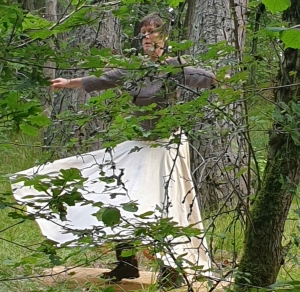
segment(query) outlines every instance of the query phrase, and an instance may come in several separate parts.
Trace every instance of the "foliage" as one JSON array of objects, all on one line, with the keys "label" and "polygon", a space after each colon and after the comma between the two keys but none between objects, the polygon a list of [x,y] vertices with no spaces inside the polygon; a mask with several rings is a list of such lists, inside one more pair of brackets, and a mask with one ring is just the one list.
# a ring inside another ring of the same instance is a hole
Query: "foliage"
[{"label": "foliage", "polygon": [[[64,145],[53,145],[68,153],[74,150],[88,148],[97,140],[103,141],[103,148],[110,149],[125,140],[143,139],[156,135],[162,138],[169,138],[170,129],[182,126],[190,136],[194,135],[194,127],[204,116],[204,108],[217,115],[219,121],[226,119],[234,122],[234,118],[224,110],[224,106],[240,100],[248,102],[250,109],[246,128],[250,129],[249,141],[252,159],[248,166],[255,176],[258,190],[266,162],[267,129],[272,122],[283,124],[282,131],[290,135],[294,144],[299,145],[299,105],[296,101],[275,103],[273,96],[266,91],[270,85],[270,76],[275,78],[278,68],[277,56],[281,54],[283,49],[277,40],[281,40],[286,48],[300,49],[300,40],[298,27],[290,28],[285,23],[283,28],[274,15],[275,25],[261,28],[258,32],[249,31],[248,38],[259,37],[259,56],[250,55],[248,46],[242,65],[234,62],[234,69],[241,71],[227,81],[227,88],[217,88],[209,92],[197,93],[194,98],[184,103],[178,101],[171,107],[158,110],[152,105],[140,108],[129,102],[133,98],[127,94],[128,87],[153,71],[164,74],[180,72],[180,68],[149,63],[145,65],[145,58],[139,54],[130,54],[130,43],[133,37],[132,23],[136,20],[141,4],[131,1],[122,1],[118,9],[114,9],[114,15],[120,18],[124,27],[125,40],[123,44],[123,49],[128,49],[126,57],[114,54],[109,50],[92,47],[89,51],[69,47],[70,40],[59,41],[58,49],[53,48],[50,41],[57,42],[64,35],[79,26],[96,24],[98,16],[106,6],[88,4],[84,1],[72,1],[72,11],[64,21],[55,23],[44,19],[37,11],[28,12],[23,10],[13,1],[0,1],[0,80],[0,122],[1,152],[10,153],[13,143],[21,144],[8,137],[13,132],[39,138],[41,131],[54,123],[75,124],[78,129],[98,117],[109,125],[109,130],[97,131],[93,137],[83,142],[71,132],[72,138]],[[66,70],[91,69],[91,74],[100,76],[105,68],[121,67],[133,71],[126,83],[115,90],[109,90],[92,98],[75,113],[67,110],[50,119],[44,112],[44,106],[41,102],[41,96],[47,96],[46,88],[50,83],[43,73],[43,69],[47,60],[57,63],[57,68]],[[94,205],[99,210],[93,215],[107,227],[124,226],[135,239],[134,244],[140,250],[144,238],[155,244],[152,248],[156,252],[164,252],[168,246],[166,238],[170,235],[174,238],[198,236],[200,231],[192,226],[180,227],[170,218],[162,218],[152,223],[143,224],[143,219],[151,218],[154,214],[150,212],[136,215],[136,223],[133,227],[121,217],[121,209],[135,214],[138,210],[138,202],[129,202],[120,206],[104,206],[99,202]],[[81,248],[72,252],[64,250],[64,247],[57,249],[52,242],[39,240],[38,245],[26,239],[23,244],[35,246],[22,257],[14,259],[13,253],[3,261],[2,278],[30,277],[33,269],[38,274],[46,267],[70,262],[74,263],[77,255],[81,255],[79,260],[89,265],[96,257],[86,260],[87,252],[85,248],[94,244],[95,238],[104,230],[95,227],[90,230],[79,233]],[[226,204],[220,206],[217,214],[207,216],[206,225],[211,227],[208,233],[218,266],[216,271],[221,277],[230,270],[235,271],[242,247],[243,224],[247,215],[240,208],[240,201],[236,201],[231,211]],[[38,199],[49,206],[48,215],[57,214],[61,220],[66,220],[66,211],[68,206],[90,203],[80,194],[86,180],[76,168],[69,168],[52,177],[42,176],[29,177],[18,176],[17,181],[46,192],[48,196],[42,196]],[[33,226],[32,217],[26,215],[22,208],[16,208],[6,187],[0,199],[0,208],[3,209],[11,225],[24,221],[29,231]],[[221,60],[226,66],[226,57],[232,53],[233,49],[223,42],[210,46],[208,52],[200,57],[207,67],[213,67],[216,60]],[[290,4],[290,0],[280,1],[265,0],[261,2],[274,14],[284,11]],[[155,116],[164,116],[163,121],[159,123],[153,132],[142,131],[140,123]],[[289,235],[293,244],[287,252],[289,256],[288,263],[298,264],[298,259],[291,250],[298,245],[297,233],[298,227],[293,226],[294,235]],[[192,44],[188,41],[174,42],[169,43],[173,48],[173,55],[185,50]],[[26,166],[20,164],[11,169],[1,169],[3,174],[15,172],[33,165],[38,154],[26,154],[34,159]],[[117,181],[121,176],[108,174],[103,170],[99,179],[109,186]],[[163,8],[167,11],[168,6],[176,8],[181,5],[181,1],[170,0],[155,3],[155,8]],[[247,84],[251,68],[255,64],[260,67],[255,77],[255,84],[251,86]],[[225,66],[217,72],[218,79],[222,80],[228,67]],[[3,272],[7,267],[19,270],[11,276]],[[210,93],[219,95],[218,103],[210,102]],[[41,142],[35,140],[29,145],[43,147]],[[226,225],[215,229],[219,220]],[[298,285],[298,282],[288,282],[292,286]],[[132,112],[139,112],[144,115],[132,115]],[[222,219],[223,213],[227,214],[226,219]],[[244,201],[254,198],[256,193]],[[108,241],[113,241],[112,237],[107,236]],[[183,259],[179,257],[178,262],[182,264]],[[287,276],[282,271],[281,278]],[[242,176],[238,171],[235,176]],[[122,195],[116,192],[115,197]],[[224,129],[224,137],[228,134]],[[229,169],[222,169],[225,173]],[[36,234],[31,237],[40,237]]]}]

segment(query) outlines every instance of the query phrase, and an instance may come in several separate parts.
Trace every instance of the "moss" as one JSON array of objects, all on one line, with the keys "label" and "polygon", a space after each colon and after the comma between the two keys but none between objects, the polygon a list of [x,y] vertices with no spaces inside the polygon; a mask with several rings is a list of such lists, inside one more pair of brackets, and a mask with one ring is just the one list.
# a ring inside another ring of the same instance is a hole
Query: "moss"
[{"label": "moss", "polygon": [[284,226],[293,197],[293,187],[296,192],[296,180],[294,187],[288,178],[298,169],[298,154],[300,151],[299,147],[290,142],[287,135],[282,135],[281,137],[277,137],[280,143],[271,144],[272,149],[269,153],[269,158],[266,167],[263,180],[262,187],[257,196],[250,213],[250,217],[248,220],[245,235],[245,243],[244,252],[239,267],[239,272],[236,279],[238,286],[237,290],[242,291],[250,289],[249,283],[254,286],[265,287],[270,285],[275,282],[283,260],[281,243]]}]

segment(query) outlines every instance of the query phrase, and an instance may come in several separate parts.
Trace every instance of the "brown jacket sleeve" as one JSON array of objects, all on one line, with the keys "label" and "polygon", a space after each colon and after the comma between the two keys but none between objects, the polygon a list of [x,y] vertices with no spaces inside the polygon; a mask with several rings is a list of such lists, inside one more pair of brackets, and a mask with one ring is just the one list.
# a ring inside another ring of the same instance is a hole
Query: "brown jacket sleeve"
[{"label": "brown jacket sleeve", "polygon": [[120,85],[124,84],[124,77],[126,74],[126,70],[122,69],[113,69],[115,70],[111,70],[107,71],[102,75],[98,78],[94,76],[83,77],[82,80],[82,85],[84,90],[88,92],[103,90],[116,87]]},{"label": "brown jacket sleeve", "polygon": [[[190,66],[183,66],[183,73],[184,81],[183,79],[184,84],[192,87],[199,88],[211,88],[216,79],[215,75],[211,72],[203,69],[197,68]],[[168,64],[174,65],[176,66],[181,65],[185,65],[186,61],[181,57],[176,57],[178,58],[171,58],[166,60]]]},{"label": "brown jacket sleeve", "polygon": [[186,66],[188,67],[184,67],[184,72],[185,84],[192,87],[199,88],[211,88],[212,85],[215,79],[215,75],[212,73],[203,69],[191,67],[192,66]]}]

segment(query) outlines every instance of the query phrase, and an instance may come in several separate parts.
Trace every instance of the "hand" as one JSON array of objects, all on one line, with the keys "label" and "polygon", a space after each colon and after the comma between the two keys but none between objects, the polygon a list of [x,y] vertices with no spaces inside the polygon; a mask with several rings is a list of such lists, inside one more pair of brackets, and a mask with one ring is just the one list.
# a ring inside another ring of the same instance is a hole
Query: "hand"
[{"label": "hand", "polygon": [[69,88],[77,88],[81,87],[81,78],[71,79],[60,78],[56,78],[56,79],[51,80],[52,85],[52,89]]},{"label": "hand", "polygon": [[52,85],[52,89],[69,88],[73,88],[72,83],[70,79],[61,78],[57,78],[52,80],[51,81]]},{"label": "hand", "polygon": [[51,80],[52,86],[50,86],[54,89],[64,88],[68,88],[68,83],[70,83],[70,80],[68,80],[64,78],[59,78]]}]

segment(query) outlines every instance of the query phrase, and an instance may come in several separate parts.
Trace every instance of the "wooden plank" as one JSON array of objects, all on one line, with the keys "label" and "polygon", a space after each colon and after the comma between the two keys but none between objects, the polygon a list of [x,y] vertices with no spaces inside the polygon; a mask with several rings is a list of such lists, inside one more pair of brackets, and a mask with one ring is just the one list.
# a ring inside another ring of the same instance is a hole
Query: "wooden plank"
[{"label": "wooden plank", "polygon": [[44,275],[49,275],[43,278],[43,282],[52,285],[56,283],[66,282],[70,285],[82,286],[86,284],[90,283],[97,286],[105,287],[114,286],[116,291],[121,291],[140,290],[146,288],[155,283],[156,279],[156,274],[151,272],[140,271],[140,277],[136,279],[124,279],[117,283],[113,283],[107,280],[99,278],[103,272],[109,271],[109,269],[93,268],[85,268],[81,267],[75,268],[55,267],[53,269],[49,269],[44,272]]},{"label": "wooden plank", "polygon": [[[97,286],[105,288],[110,286],[114,287],[116,291],[122,291],[143,290],[151,285],[155,284],[157,274],[152,272],[140,271],[140,277],[136,279],[123,279],[117,283],[113,283],[107,280],[101,279],[100,275],[104,272],[110,271],[108,269],[79,267],[75,268],[57,267],[52,268],[54,269],[49,269],[44,272],[45,277],[43,278],[43,282],[49,285],[54,285],[63,282],[68,284],[68,286],[82,286],[91,284]],[[208,290],[206,283],[196,283],[192,285],[195,291],[203,292]],[[185,290],[186,291],[185,287],[181,287],[180,290]]]}]

